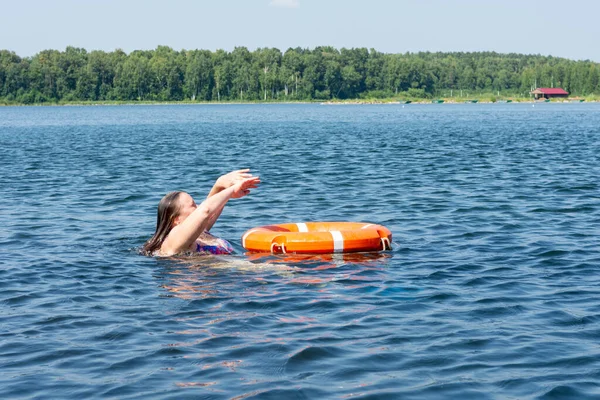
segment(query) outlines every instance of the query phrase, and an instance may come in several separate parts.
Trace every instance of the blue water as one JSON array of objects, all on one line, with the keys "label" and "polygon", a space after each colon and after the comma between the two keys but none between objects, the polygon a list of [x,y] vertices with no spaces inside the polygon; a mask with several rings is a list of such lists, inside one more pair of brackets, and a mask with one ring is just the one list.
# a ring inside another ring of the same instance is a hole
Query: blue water
[{"label": "blue water", "polygon": [[[438,105],[274,105],[62,107],[0,107],[0,398],[229,399],[355,398],[364,399],[507,399],[600,398],[600,104],[446,104]],[[198,200],[204,197],[219,174],[248,166],[264,180],[260,188],[245,198],[231,201],[212,232],[231,241],[238,252],[234,256],[155,259],[138,255],[138,249],[154,230],[157,201],[168,191],[187,190]],[[240,236],[251,227],[274,223],[321,220],[364,221],[386,225],[394,234],[393,252],[348,256],[255,256],[243,253]]]}]

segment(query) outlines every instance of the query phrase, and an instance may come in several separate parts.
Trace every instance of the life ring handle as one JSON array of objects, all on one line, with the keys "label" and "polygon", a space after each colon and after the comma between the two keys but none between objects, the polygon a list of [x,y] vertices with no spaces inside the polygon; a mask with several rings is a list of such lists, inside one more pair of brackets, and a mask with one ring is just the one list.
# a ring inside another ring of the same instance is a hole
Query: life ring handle
[{"label": "life ring handle", "polygon": [[284,254],[286,254],[285,246],[283,243],[281,244],[274,242],[271,245],[271,253],[275,254],[274,248],[277,246],[281,249],[281,253]]},{"label": "life ring handle", "polygon": [[386,249],[386,244],[388,250],[392,250],[391,243],[389,239],[390,238],[385,237],[381,237],[382,246],[382,250],[385,251]]}]

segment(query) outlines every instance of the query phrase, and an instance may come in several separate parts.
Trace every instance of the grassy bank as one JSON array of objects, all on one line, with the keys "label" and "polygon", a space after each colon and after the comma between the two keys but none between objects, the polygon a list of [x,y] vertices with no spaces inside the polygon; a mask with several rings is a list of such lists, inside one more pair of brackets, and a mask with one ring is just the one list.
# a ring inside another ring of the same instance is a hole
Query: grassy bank
[{"label": "grassy bank", "polygon": [[[0,106],[106,106],[129,105],[204,105],[263,104],[309,104],[313,103],[336,104],[400,104],[404,103],[425,104],[430,104],[435,101],[443,101],[444,104],[455,104],[469,102],[485,103],[508,102],[521,103],[535,101],[530,97],[506,96],[496,96],[489,94],[474,95],[467,97],[461,97],[457,96],[447,97],[442,96],[438,97],[433,96],[428,98],[416,97],[404,97],[404,96],[381,98],[375,97],[368,97],[353,99],[311,100],[313,101],[301,100],[283,101],[277,100],[261,101],[257,100],[247,101],[193,101],[189,100],[177,101],[147,101],[143,100],[135,101],[66,101],[25,104],[17,102],[0,99]],[[589,95],[584,97],[560,98],[552,99],[551,102],[575,102],[579,101],[588,102],[600,102],[600,95]]]},{"label": "grassy bank", "polygon": [[[531,96],[505,95],[499,95],[491,93],[477,93],[460,96],[441,93],[436,96],[413,97],[402,95],[384,98],[371,96],[365,96],[359,99],[335,100],[326,101],[326,103],[402,103],[408,102],[422,104],[428,104],[437,101],[443,101],[443,103],[451,103],[453,104],[469,102],[485,103],[508,102],[520,103],[525,102],[531,102],[535,101]],[[557,98],[551,99],[551,102],[574,102],[583,100],[583,102],[596,102],[600,101],[600,95],[593,94],[586,96],[575,96],[567,98]]]},{"label": "grassy bank", "polygon": [[319,103],[323,102],[319,100],[309,101],[279,101],[275,100],[269,101],[260,101],[256,100],[250,101],[193,101],[189,100],[177,101],[149,101],[145,100],[111,101],[68,101],[48,102],[27,104],[0,99],[0,106],[105,106],[128,105],[203,105],[252,104],[302,104]]}]

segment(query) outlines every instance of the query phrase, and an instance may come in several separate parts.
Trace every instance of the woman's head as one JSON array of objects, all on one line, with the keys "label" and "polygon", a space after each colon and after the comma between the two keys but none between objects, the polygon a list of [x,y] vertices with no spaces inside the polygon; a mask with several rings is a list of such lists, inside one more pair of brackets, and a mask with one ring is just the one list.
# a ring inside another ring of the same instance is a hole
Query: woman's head
[{"label": "woman's head", "polygon": [[147,241],[142,249],[147,253],[152,253],[160,248],[162,244],[171,230],[185,219],[196,207],[195,203],[190,195],[184,192],[178,191],[166,194],[160,201],[158,206],[156,230],[152,238]]},{"label": "woman's head", "polygon": [[192,212],[196,210],[197,206],[191,195],[187,193],[183,192],[179,192],[179,195],[176,200],[178,206],[177,213],[174,220],[174,226],[178,225],[186,219]]}]

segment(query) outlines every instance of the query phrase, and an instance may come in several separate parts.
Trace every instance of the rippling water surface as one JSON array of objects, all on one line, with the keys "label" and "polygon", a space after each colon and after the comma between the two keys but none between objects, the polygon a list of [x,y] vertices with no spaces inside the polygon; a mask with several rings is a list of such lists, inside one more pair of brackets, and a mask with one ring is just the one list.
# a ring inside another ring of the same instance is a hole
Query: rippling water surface
[{"label": "rippling water surface", "polygon": [[[0,398],[150,398],[169,399],[314,398],[409,399],[600,398],[600,104],[470,104],[466,105],[263,105],[70,107],[1,107],[0,117]],[[154,231],[157,201],[169,190],[185,190],[201,200],[218,175],[242,167],[251,167],[263,180],[261,187],[246,198],[231,201],[212,232],[233,242],[237,252],[234,256],[157,259],[142,256],[136,251]],[[364,221],[386,225],[394,234],[393,252],[348,256],[257,256],[245,254],[239,242],[244,231],[258,225],[321,220]]]}]

